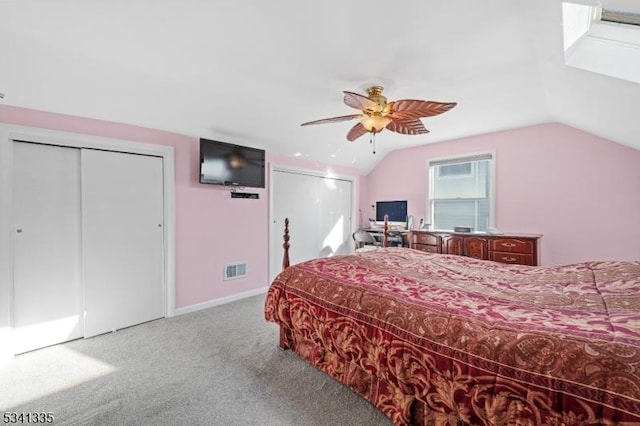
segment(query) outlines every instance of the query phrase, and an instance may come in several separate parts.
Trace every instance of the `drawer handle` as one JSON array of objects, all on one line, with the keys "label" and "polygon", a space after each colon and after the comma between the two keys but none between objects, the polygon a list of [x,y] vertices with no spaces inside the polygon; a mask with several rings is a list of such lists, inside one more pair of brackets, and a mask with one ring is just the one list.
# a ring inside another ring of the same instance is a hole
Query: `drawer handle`
[{"label": "drawer handle", "polygon": [[517,245],[514,243],[502,243],[500,244],[504,247],[514,247]]},{"label": "drawer handle", "polygon": [[502,257],[501,259],[508,262],[514,261],[518,260],[516,258],[512,257]]}]

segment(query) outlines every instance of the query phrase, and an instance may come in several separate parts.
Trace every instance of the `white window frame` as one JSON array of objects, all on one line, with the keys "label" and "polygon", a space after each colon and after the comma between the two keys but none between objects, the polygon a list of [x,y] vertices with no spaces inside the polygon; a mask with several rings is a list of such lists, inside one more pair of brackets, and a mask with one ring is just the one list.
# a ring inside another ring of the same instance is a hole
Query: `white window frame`
[{"label": "white window frame", "polygon": [[[487,225],[488,228],[495,228],[496,220],[496,166],[497,158],[495,150],[482,151],[441,157],[427,158],[425,164],[425,203],[425,222],[432,223],[431,201],[430,196],[431,195],[430,168],[431,164],[435,162],[442,162],[471,161],[476,157],[491,156],[491,161],[489,165],[489,189],[490,193],[489,198],[489,222]],[[430,228],[432,230],[438,231],[438,229]]]}]

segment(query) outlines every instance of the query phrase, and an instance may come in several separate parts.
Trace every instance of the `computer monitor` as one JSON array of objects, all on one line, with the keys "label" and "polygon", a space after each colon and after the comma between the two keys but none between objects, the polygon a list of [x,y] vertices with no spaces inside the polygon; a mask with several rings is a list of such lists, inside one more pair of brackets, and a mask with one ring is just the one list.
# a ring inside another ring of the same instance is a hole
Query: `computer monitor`
[{"label": "computer monitor", "polygon": [[402,201],[376,201],[376,222],[384,222],[385,215],[387,214],[389,226],[396,227],[406,228],[407,224],[407,200]]}]

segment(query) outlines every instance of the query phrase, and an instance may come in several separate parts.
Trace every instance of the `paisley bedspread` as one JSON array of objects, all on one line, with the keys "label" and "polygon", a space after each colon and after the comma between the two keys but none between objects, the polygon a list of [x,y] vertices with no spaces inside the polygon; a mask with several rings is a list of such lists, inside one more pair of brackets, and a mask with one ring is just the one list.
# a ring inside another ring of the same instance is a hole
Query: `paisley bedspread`
[{"label": "paisley bedspread", "polygon": [[431,254],[404,248],[389,248],[313,260],[292,266],[278,276],[267,291],[265,318],[282,325],[283,345],[371,401],[397,425],[407,424],[552,425],[640,425],[640,262],[591,262],[555,267],[536,267],[501,264],[458,256]]}]

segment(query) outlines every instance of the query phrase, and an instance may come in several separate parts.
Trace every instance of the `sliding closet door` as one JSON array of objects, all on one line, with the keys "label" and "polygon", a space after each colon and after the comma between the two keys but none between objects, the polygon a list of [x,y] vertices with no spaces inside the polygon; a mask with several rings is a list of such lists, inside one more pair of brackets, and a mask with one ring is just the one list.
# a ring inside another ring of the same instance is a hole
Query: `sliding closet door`
[{"label": "sliding closet door", "polygon": [[156,157],[82,149],[82,156],[83,268],[85,288],[85,337],[115,330],[159,318],[164,316],[164,284],[163,221],[163,181],[162,158]]},{"label": "sliding closet door", "polygon": [[13,291],[14,351],[18,353],[82,337],[82,295],[80,269],[81,262],[80,207],[80,154],[79,149],[14,141],[14,202]]},{"label": "sliding closet door", "polygon": [[282,261],[283,227],[284,217],[290,218],[291,236],[290,260],[292,264],[318,257],[325,257],[348,252],[351,248],[353,189],[352,181],[296,172],[273,170],[271,176],[272,200],[272,214],[270,238],[270,278],[273,279],[281,270]]}]

